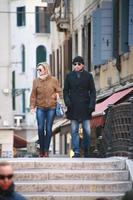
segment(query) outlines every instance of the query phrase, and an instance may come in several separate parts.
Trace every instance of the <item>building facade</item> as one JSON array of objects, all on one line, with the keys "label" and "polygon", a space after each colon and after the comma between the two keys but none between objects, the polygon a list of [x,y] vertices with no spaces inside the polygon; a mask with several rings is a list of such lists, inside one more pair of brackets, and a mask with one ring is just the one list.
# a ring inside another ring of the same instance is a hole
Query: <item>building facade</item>
[{"label": "building facade", "polygon": [[0,3],[0,22],[1,26],[0,41],[1,45],[0,46],[1,51],[0,62],[0,102],[1,100],[0,109],[0,156],[7,157],[13,156],[13,145],[16,144],[15,138],[19,135],[19,141],[21,144],[21,136],[28,141],[32,138],[37,134],[36,125],[36,118],[30,114],[30,110],[29,106],[30,102],[30,95],[32,87],[33,79],[37,76],[37,72],[36,67],[39,62],[49,62],[49,55],[51,51],[50,26],[50,14],[49,16],[51,1],[49,5],[47,1],[38,0],[34,1],[34,0],[29,1],[23,0],[2,0]]},{"label": "building facade", "polygon": [[[77,55],[83,56],[85,63],[85,68],[93,74],[97,92],[97,103],[102,102],[107,98],[113,96],[114,93],[123,91],[122,96],[114,101],[110,98],[112,103],[119,103],[122,98],[126,97],[128,89],[133,87],[133,48],[133,0],[94,0],[90,1],[84,0],[74,0],[70,1],[64,0],[56,0],[54,7],[54,12],[51,18],[52,22],[51,23],[53,28],[51,32],[51,45],[52,51],[50,57],[51,65],[53,69],[53,73],[60,79],[63,87],[64,80],[67,72],[72,70],[72,58]],[[92,114],[94,119],[101,110],[97,110],[101,106],[96,106],[96,111]],[[104,122],[100,119],[102,121],[92,123],[95,128],[100,122],[102,126]],[[103,111],[106,109],[104,105]],[[130,91],[130,96],[133,94]],[[63,78],[60,78],[61,74]],[[56,39],[56,46],[55,44]]]},{"label": "building facade", "polygon": [[24,1],[20,0],[18,1],[10,1],[10,7],[11,13],[10,17],[11,25],[11,50],[12,84],[12,97],[13,113],[16,118],[22,116],[26,126],[30,126],[33,125],[34,121],[30,119],[29,110],[29,101],[33,80],[37,76],[36,67],[39,62],[49,62],[49,55],[51,50],[50,33],[50,19],[48,11],[48,6],[47,2],[42,2],[41,0],[33,1]]}]

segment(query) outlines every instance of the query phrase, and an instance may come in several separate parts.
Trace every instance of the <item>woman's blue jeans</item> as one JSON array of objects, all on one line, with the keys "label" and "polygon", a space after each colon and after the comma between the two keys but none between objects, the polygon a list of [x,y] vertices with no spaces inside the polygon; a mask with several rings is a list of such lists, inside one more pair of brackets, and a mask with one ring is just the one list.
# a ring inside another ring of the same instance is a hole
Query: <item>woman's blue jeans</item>
[{"label": "woman's blue jeans", "polygon": [[[71,127],[72,143],[72,148],[74,152],[75,153],[80,154],[79,138],[79,123],[81,123],[77,120],[71,120]],[[83,134],[83,138],[82,143],[81,145],[84,151],[88,149],[90,144],[90,120],[83,120],[82,122]]]},{"label": "woman's blue jeans", "polygon": [[49,151],[50,141],[51,143],[52,131],[52,127],[55,115],[55,109],[50,108],[46,109],[41,108],[37,108],[36,114],[38,129],[38,133],[40,148],[40,152],[47,152]]}]

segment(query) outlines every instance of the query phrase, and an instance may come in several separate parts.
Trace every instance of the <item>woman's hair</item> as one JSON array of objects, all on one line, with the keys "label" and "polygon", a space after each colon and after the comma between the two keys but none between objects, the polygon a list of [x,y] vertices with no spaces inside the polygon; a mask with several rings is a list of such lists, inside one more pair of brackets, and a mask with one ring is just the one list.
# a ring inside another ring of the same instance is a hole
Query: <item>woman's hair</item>
[{"label": "woman's hair", "polygon": [[37,68],[41,65],[46,71],[47,76],[48,75],[51,75],[51,72],[49,64],[45,62],[42,62],[38,64],[37,67]]},{"label": "woman's hair", "polygon": [[97,199],[95,200],[107,200],[109,199],[102,197],[104,198],[100,197]]}]

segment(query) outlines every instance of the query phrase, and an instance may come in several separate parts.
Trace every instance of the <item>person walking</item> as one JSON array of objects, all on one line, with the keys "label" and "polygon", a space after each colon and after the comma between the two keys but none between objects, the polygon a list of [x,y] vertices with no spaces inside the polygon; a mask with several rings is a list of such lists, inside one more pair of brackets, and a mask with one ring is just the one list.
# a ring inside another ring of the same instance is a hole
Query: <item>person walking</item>
[{"label": "person walking", "polygon": [[83,133],[82,148],[84,152],[84,157],[88,157],[88,153],[90,142],[90,121],[92,112],[95,110],[96,93],[95,86],[92,74],[84,69],[84,62],[83,57],[79,56],[76,56],[73,60],[72,62],[74,67],[74,70],[68,73],[65,80],[64,85],[63,93],[64,99],[65,104],[67,108],[67,110],[66,114],[67,118],[71,120],[71,126],[72,142],[72,146],[74,154],[73,158],[74,157],[80,157],[79,136],[79,124],[82,123]]},{"label": "person walking", "polygon": [[39,63],[37,67],[37,72],[38,70],[39,77],[35,78],[33,82],[32,93],[31,91],[30,102],[30,109],[33,114],[36,110],[36,114],[38,129],[38,134],[39,138],[40,152],[39,156],[42,157],[49,157],[49,148],[51,140],[52,132],[52,127],[55,115],[56,108],[56,104],[59,97],[61,97],[61,89],[58,81],[55,77],[51,76],[50,67],[47,63]]},{"label": "person walking", "polygon": [[11,165],[9,163],[5,162],[0,162],[0,200],[27,200],[24,197],[15,191],[15,186],[13,180],[13,169]]}]

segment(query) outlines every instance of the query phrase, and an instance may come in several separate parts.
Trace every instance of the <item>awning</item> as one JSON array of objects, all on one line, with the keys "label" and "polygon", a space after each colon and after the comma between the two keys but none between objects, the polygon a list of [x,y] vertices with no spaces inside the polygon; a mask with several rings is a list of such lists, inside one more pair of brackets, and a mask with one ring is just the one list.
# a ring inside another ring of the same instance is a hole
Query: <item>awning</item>
[{"label": "awning", "polygon": [[99,116],[92,118],[90,124],[92,129],[93,128],[100,126],[103,126],[104,123],[103,116]]},{"label": "awning", "polygon": [[128,89],[127,89],[113,94],[104,101],[100,103],[96,104],[96,106],[95,110],[92,114],[92,116],[104,115],[103,114],[106,109],[107,109],[109,104],[114,104],[116,103],[128,94],[133,91],[133,87]]},{"label": "awning", "polygon": [[17,148],[23,148],[27,146],[27,141],[23,138],[19,136],[16,134],[14,134],[14,147]]},{"label": "awning", "polygon": [[95,127],[101,125],[102,127],[103,123],[103,118],[102,116],[106,113],[104,112],[108,109],[108,105],[110,104],[114,104],[113,105],[120,101],[120,100],[128,94],[132,92],[133,92],[133,87],[131,88],[130,88],[123,90],[119,92],[117,92],[113,94],[105,100],[103,102],[99,103],[96,104],[96,106],[95,110],[92,114],[92,118],[91,122],[92,126],[90,127]]}]

